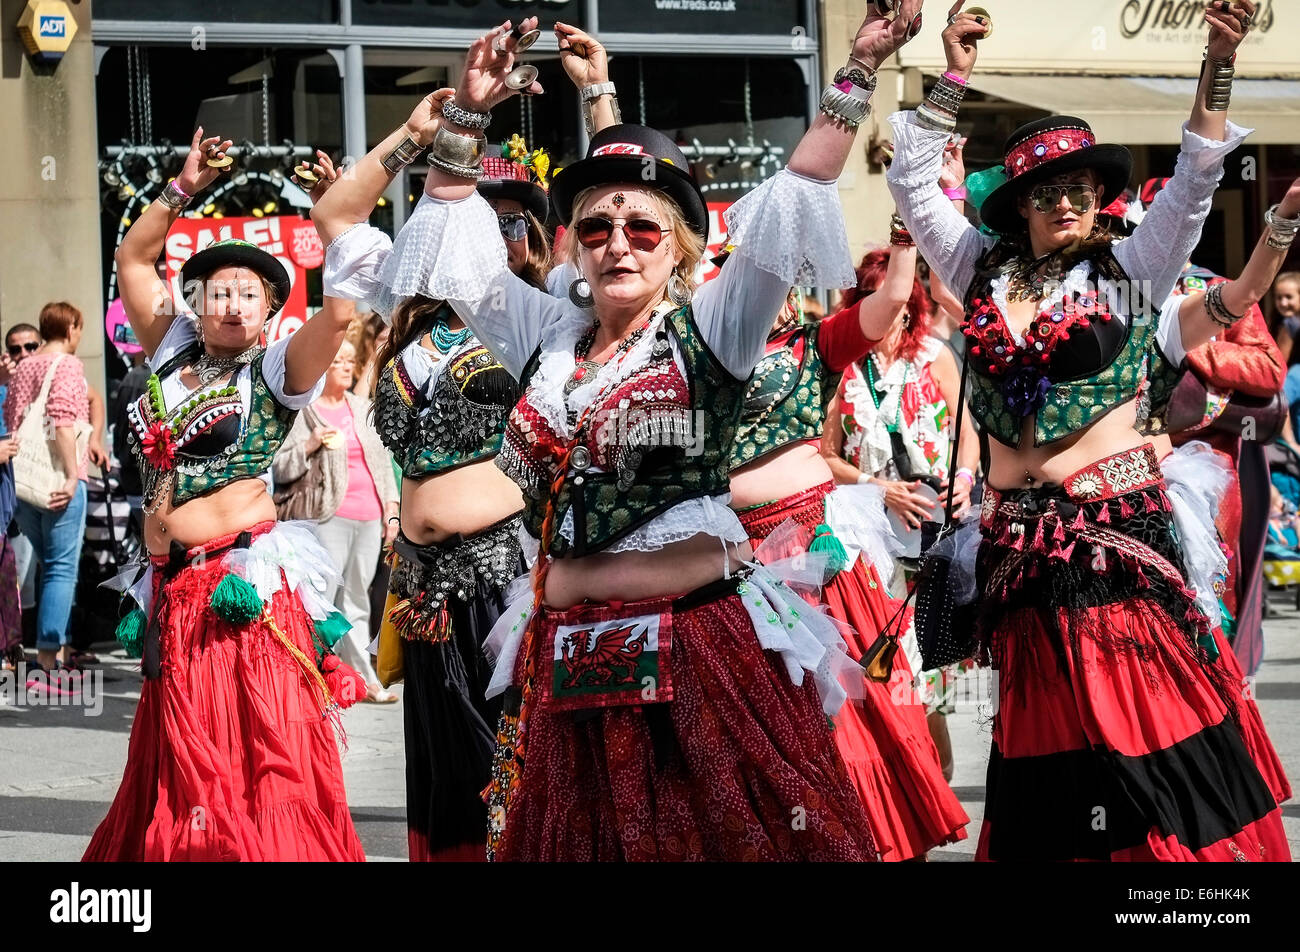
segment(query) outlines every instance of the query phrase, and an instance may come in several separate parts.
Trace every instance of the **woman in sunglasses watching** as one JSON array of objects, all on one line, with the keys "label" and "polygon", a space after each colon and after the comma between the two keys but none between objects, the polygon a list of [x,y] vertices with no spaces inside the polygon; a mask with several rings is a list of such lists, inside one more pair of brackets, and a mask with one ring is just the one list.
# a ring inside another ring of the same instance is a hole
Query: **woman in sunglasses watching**
[{"label": "woman in sunglasses watching", "polygon": [[[380,671],[390,679],[404,678],[408,850],[411,861],[483,860],[487,812],[481,794],[490,779],[500,701],[484,697],[491,671],[481,647],[501,611],[506,586],[527,569],[521,549],[523,497],[518,487],[494,465],[509,411],[520,395],[516,380],[445,301],[418,293],[379,313],[391,317],[391,331],[376,355],[378,373],[373,413],[376,427],[402,469],[401,514],[385,622],[402,641],[402,672]],[[544,290],[551,246],[542,224],[548,208],[537,161],[516,138],[486,155],[476,192],[488,203],[505,246],[508,270],[532,288]],[[346,183],[333,185],[312,212],[329,250],[326,268],[328,293],[342,297],[368,297],[369,287],[338,264],[341,250],[368,247],[371,255],[390,253],[391,240],[377,229],[360,223],[370,210],[352,202]],[[379,168],[387,180],[400,168],[389,147]],[[429,102],[423,102],[408,127],[429,114]]]},{"label": "woman in sunglasses watching", "polygon": [[1173,178],[1132,236],[1117,242],[1095,226],[1096,213],[1128,184],[1132,159],[1123,147],[1097,144],[1086,122],[1056,115],[1014,131],[1005,148],[1006,182],[988,195],[980,214],[1000,238],[985,238],[954,210],[935,180],[987,22],[954,8],[943,36],[949,69],[919,110],[891,117],[897,150],[888,180],[910,233],[944,282],[965,298],[971,411],[989,438],[991,463],[981,517],[979,656],[999,672],[980,858],[1192,861],[1285,860],[1290,855],[1275,801],[1250,756],[1233,713],[1239,686],[1200,644],[1208,625],[1186,580],[1161,471],[1152,447],[1134,425],[1167,398],[1185,353],[1240,317],[1239,303],[1206,295],[1206,309],[1161,308],[1199,237],[1226,157],[1247,132],[1226,121],[1233,59],[1256,7],[1247,0],[1210,5],[1207,59]]},{"label": "woman in sunglasses watching", "polygon": [[[734,208],[729,227],[739,247],[724,273],[692,297],[692,278],[705,246],[708,223],[704,200],[679,149],[661,132],[616,124],[594,135],[586,158],[563,169],[552,184],[552,205],[567,228],[558,252],[577,272],[561,298],[535,290],[509,273],[492,211],[472,189],[488,111],[512,95],[514,47],[508,24],[473,43],[454,101],[417,129],[434,156],[425,195],[387,260],[364,263],[381,297],[444,296],[519,380],[524,394],[511,413],[498,465],[524,489],[525,527],[542,545],[529,592],[510,606],[490,640],[499,653],[492,690],[509,688],[491,791],[490,851],[499,860],[872,859],[877,852],[865,814],[836,752],[826,718],[844,696],[832,666],[844,653],[831,623],[766,573],[738,571],[751,556],[746,534],[728,505],[729,456],[746,380],[761,356],[772,319],[793,283],[845,286],[853,279],[835,187],[858,121],[865,117],[874,66],[902,44],[920,0],[908,0],[902,20],[868,17],[856,39],[850,91],[828,89],[826,105],[784,170]],[[359,164],[353,189],[379,195],[384,144]],[[335,268],[353,257],[345,236],[333,250]]]}]

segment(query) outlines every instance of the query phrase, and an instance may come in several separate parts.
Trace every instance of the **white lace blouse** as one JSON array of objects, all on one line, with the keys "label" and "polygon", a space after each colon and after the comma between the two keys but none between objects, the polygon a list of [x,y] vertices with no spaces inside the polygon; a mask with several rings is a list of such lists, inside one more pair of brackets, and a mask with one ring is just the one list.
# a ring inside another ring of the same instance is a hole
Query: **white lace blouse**
[{"label": "white lace blouse", "polygon": [[[1131,279],[1150,283],[1145,289],[1149,301],[1165,302],[1198,241],[1223,169],[1224,158],[1252,132],[1228,121],[1225,141],[1208,140],[1183,126],[1182,143],[1174,174],[1133,234],[1114,243],[1114,255]],[[896,151],[886,179],[900,213],[924,258],[959,298],[965,295],[974,277],[976,262],[996,241],[978,230],[946,199],[938,182],[947,133],[919,125],[912,110],[891,115]],[[1165,356],[1177,367],[1185,356],[1180,334],[1175,334],[1177,309],[1165,309],[1161,316],[1157,337]],[[1005,278],[993,284],[994,301],[1005,312]],[[1071,281],[1086,278],[1086,264],[1077,276],[1073,271],[1057,294],[1065,294]],[[1112,313],[1122,321],[1127,319],[1127,312],[1112,299]]]},{"label": "white lace blouse", "polygon": [[[567,297],[567,270],[552,275],[551,293],[534,288],[508,271],[505,247],[492,208],[478,194],[449,203],[424,196],[394,243],[371,226],[356,226],[334,240],[326,251],[325,294],[364,301],[386,316],[405,298],[418,294],[447,301],[516,379],[540,345],[540,363],[530,382],[529,400],[561,437],[572,437],[571,411],[576,417],[607,388],[648,363],[661,315],[621,360],[609,360],[589,382],[566,395],[563,388],[575,367],[575,345],[593,321],[593,311],[575,306]],[[767,335],[790,287],[795,284],[839,288],[852,285],[855,278],[835,182],[816,181],[784,169],[731,207],[727,213],[728,236],[737,249],[719,276],[696,292],[692,303],[695,323],[715,356],[737,379],[746,379],[764,352]],[[605,551],[652,550],[702,533],[736,543],[748,538],[724,495],[684,501],[633,532]],[[686,365],[671,334],[673,355],[684,374]],[[571,540],[571,516],[559,528]]]}]

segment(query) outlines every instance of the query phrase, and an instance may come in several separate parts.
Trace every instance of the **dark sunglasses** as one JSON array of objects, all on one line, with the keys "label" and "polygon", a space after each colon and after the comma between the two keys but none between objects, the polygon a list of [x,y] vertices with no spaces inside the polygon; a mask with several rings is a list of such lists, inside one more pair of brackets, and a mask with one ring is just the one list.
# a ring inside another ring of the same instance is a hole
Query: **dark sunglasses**
[{"label": "dark sunglasses", "polygon": [[588,249],[600,248],[610,241],[619,222],[629,245],[634,250],[651,251],[658,247],[663,237],[669,230],[663,228],[655,221],[645,218],[616,219],[612,220],[603,216],[593,216],[581,219],[575,226],[578,242]]},{"label": "dark sunglasses", "polygon": [[1041,185],[1033,189],[1030,194],[1031,205],[1040,213],[1048,213],[1058,207],[1062,196],[1065,196],[1072,210],[1078,214],[1086,214],[1091,208],[1095,199],[1095,192],[1092,186],[1085,184],[1070,184],[1066,185]]},{"label": "dark sunglasses", "polygon": [[524,215],[517,213],[505,213],[497,216],[500,230],[504,238],[510,241],[521,241],[526,237],[528,229],[528,222]]},{"label": "dark sunglasses", "polygon": [[39,342],[27,342],[20,345],[9,345],[7,349],[10,356],[16,357],[20,355],[25,351],[28,353],[34,353],[40,346]]}]

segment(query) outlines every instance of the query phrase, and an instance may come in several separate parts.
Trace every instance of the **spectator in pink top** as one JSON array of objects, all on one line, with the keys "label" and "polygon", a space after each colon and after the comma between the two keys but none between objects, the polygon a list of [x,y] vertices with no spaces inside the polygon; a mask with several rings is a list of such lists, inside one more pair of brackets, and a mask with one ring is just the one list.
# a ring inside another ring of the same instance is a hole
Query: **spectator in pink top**
[{"label": "spectator in pink top", "polygon": [[[367,701],[385,703],[396,701],[397,696],[383,689],[370,661],[368,650],[370,606],[369,588],[377,567],[381,546],[390,543],[396,534],[398,508],[398,493],[389,455],[369,421],[370,400],[349,391],[355,380],[356,351],[353,342],[345,340],[331,365],[321,396],[298,418],[274,460],[273,473],[278,488],[310,477],[319,483],[310,489],[318,536],[344,577],[334,602],[353,627],[335,647],[341,657],[367,680]],[[310,475],[312,457],[324,453],[318,476]],[[326,307],[346,307],[349,303],[326,297]]]},{"label": "spectator in pink top", "polygon": [[[63,487],[52,495],[50,509],[41,508],[19,499],[14,518],[32,548],[32,556],[42,569],[37,601],[37,639],[38,663],[28,678],[28,687],[57,689],[68,684],[68,678],[46,679],[47,672],[73,669],[68,620],[74,595],[85,524],[87,463],[88,451],[77,457],[75,431],[76,422],[91,423],[88,387],[81,361],[74,356],[83,332],[82,312],[67,302],[52,302],[42,308],[39,324],[43,345],[13,370],[3,411],[8,432],[16,432],[39,393],[47,373],[54,372],[44,414],[53,433],[53,452],[68,477]],[[20,578],[26,567],[19,566]]]}]

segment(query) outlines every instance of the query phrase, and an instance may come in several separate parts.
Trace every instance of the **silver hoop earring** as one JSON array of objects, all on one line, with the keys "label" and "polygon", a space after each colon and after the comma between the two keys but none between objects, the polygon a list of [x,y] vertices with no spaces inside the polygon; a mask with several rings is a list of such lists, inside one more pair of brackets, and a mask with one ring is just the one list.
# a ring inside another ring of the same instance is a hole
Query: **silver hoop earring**
[{"label": "silver hoop earring", "polygon": [[674,272],[668,282],[666,292],[669,300],[678,307],[682,307],[690,303],[692,296],[692,291],[689,285],[678,273]]},{"label": "silver hoop earring", "polygon": [[594,297],[588,281],[580,275],[569,287],[569,299],[577,306],[584,309],[591,308],[594,304]]}]

